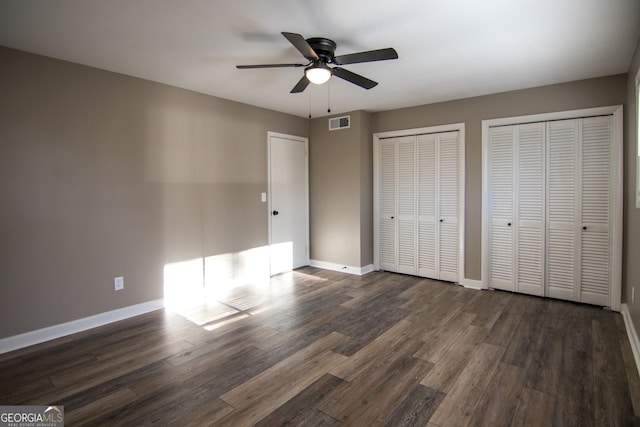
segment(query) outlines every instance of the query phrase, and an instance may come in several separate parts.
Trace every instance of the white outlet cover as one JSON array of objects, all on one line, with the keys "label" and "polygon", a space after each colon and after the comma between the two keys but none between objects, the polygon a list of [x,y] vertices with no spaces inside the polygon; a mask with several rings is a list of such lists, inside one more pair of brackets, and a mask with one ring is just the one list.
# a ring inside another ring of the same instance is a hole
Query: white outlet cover
[{"label": "white outlet cover", "polygon": [[123,276],[119,276],[114,278],[114,287],[115,291],[121,290],[124,289],[124,280]]},{"label": "white outlet cover", "polygon": [[262,192],[261,195],[261,202],[267,202],[267,194],[266,192]]}]

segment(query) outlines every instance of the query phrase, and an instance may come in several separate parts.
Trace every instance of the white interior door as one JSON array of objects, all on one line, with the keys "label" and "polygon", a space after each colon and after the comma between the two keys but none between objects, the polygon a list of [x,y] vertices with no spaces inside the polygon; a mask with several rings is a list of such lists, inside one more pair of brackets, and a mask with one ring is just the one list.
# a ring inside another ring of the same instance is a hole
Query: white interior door
[{"label": "white interior door", "polygon": [[308,246],[308,139],[272,133],[270,131],[268,139],[269,161],[269,235],[271,275],[273,275],[309,264]]}]

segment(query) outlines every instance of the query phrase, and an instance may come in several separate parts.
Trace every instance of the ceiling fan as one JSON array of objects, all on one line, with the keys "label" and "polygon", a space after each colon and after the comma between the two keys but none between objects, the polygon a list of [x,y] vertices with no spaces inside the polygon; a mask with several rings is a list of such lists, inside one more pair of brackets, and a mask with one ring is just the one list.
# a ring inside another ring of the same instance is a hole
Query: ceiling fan
[{"label": "ceiling fan", "polygon": [[[293,88],[290,93],[302,93],[310,83],[323,84],[333,75],[366,89],[374,88],[379,83],[340,67],[342,65],[396,59],[398,55],[394,48],[389,48],[367,51],[337,56],[333,55],[337,46],[335,42],[327,38],[317,37],[306,39],[300,34],[285,32],[281,33],[309,62],[305,64],[297,63],[281,64],[237,65],[237,69],[305,67],[305,72],[303,76]],[[329,64],[337,66],[329,68]]]}]

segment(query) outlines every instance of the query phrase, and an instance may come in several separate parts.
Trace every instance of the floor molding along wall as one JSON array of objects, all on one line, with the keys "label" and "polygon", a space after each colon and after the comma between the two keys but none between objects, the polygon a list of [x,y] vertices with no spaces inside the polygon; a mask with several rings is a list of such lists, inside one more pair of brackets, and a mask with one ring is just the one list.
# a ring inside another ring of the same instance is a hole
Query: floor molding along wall
[{"label": "floor molding along wall", "polygon": [[640,342],[631,317],[627,304],[623,303],[621,306],[621,312],[624,321],[625,327],[629,341],[633,354],[637,370],[640,375]]},{"label": "floor molding along wall", "polygon": [[481,290],[485,289],[485,288],[482,281],[481,280],[477,280],[465,278],[461,284],[466,288]]},{"label": "floor molding along wall", "polygon": [[316,260],[310,260],[310,266],[323,269],[342,272],[350,274],[362,276],[371,272],[374,271],[373,264],[371,264],[361,267],[348,266],[340,264]]},{"label": "floor molding along wall", "polygon": [[158,299],[110,311],[68,322],[21,334],[1,339],[0,340],[0,354],[6,353],[12,351],[86,330],[143,314],[160,309],[164,308],[164,299]]}]

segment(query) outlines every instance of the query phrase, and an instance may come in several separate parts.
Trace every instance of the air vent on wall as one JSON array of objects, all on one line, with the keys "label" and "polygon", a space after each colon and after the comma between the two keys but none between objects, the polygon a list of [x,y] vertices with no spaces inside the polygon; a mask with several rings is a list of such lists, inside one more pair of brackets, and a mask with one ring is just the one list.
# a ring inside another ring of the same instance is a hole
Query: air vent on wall
[{"label": "air vent on wall", "polygon": [[329,130],[336,130],[348,128],[350,127],[350,116],[341,116],[343,117],[339,117],[331,118],[329,120]]}]

